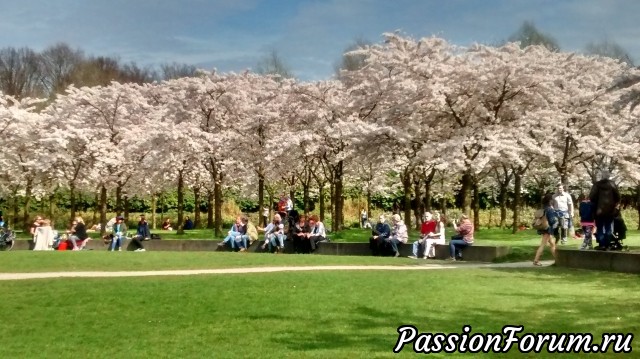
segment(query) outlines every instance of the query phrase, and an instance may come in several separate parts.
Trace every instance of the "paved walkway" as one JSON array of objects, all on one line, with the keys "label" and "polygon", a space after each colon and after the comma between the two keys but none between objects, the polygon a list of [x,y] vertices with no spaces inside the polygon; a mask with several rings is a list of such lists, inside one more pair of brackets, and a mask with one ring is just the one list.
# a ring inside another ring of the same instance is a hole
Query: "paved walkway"
[{"label": "paved walkway", "polygon": [[[59,278],[91,278],[114,277],[137,277],[160,276],[177,276],[211,274],[235,274],[258,273],[287,272],[310,271],[335,271],[358,270],[380,270],[403,271],[452,269],[467,268],[528,268],[532,267],[532,262],[503,263],[495,264],[456,262],[457,263],[439,264],[430,264],[411,266],[350,266],[346,265],[340,266],[293,266],[271,267],[246,267],[215,269],[187,270],[132,271],[110,272],[52,272],[30,273],[0,273],[0,280],[15,280],[36,279]],[[552,264],[552,261],[545,261],[542,266],[548,266]]]}]

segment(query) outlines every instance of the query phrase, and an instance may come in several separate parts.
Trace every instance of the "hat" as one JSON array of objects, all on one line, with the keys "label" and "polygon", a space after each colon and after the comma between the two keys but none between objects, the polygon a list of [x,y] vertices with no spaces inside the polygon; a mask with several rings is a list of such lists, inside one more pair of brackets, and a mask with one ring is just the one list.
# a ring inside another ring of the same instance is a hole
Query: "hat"
[{"label": "hat", "polygon": [[117,215],[116,220],[124,220],[124,217],[122,216],[118,216]]}]

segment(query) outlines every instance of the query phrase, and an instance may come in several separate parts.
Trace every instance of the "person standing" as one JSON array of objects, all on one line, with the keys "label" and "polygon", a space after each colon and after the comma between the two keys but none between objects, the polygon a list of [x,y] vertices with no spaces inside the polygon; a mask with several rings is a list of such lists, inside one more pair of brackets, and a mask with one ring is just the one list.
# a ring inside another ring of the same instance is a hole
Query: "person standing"
[{"label": "person standing", "polygon": [[362,208],[360,213],[361,221],[361,228],[365,228],[366,223],[368,219],[367,211],[363,208]]},{"label": "person standing", "polygon": [[570,226],[571,219],[573,216],[573,202],[570,194],[564,191],[564,187],[561,183],[558,184],[556,192],[553,198],[553,206],[556,211],[559,222],[555,234],[556,244],[560,241],[563,245],[567,243],[568,234],[572,229]]},{"label": "person standing", "polygon": [[544,214],[546,217],[548,225],[547,229],[541,229],[536,232],[542,236],[541,241],[534,258],[533,265],[537,266],[541,266],[540,259],[546,245],[549,244],[553,257],[556,258],[556,243],[551,239],[555,228],[558,224],[557,212],[553,207],[553,201],[554,195],[551,193],[547,193],[543,199]]},{"label": "person standing", "polygon": [[607,171],[603,171],[600,180],[595,183],[591,189],[589,197],[595,211],[594,216],[596,228],[596,239],[599,245],[596,249],[607,250],[611,241],[611,237],[613,232],[613,221],[615,217],[617,207],[620,201],[620,195],[616,185],[609,179],[610,173]]},{"label": "person standing", "polygon": [[264,206],[262,212],[262,222],[258,224],[259,226],[266,227],[267,225],[269,214],[269,208],[268,206]]}]

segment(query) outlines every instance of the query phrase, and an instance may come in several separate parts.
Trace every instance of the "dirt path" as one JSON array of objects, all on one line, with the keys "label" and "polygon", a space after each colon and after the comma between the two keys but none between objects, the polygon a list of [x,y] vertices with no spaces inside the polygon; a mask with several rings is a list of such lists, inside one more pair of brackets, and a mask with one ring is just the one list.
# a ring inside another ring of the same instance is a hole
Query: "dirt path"
[{"label": "dirt path", "polygon": [[[15,280],[36,279],[59,278],[90,278],[113,277],[137,277],[160,276],[177,276],[211,274],[235,274],[258,273],[286,272],[309,271],[335,271],[358,270],[381,270],[402,271],[454,269],[469,268],[527,268],[532,267],[532,262],[519,262],[517,263],[483,264],[484,263],[465,263],[433,264],[413,266],[308,266],[257,267],[247,267],[216,269],[184,270],[133,271],[109,272],[52,272],[30,273],[0,273],[0,280]],[[550,265],[552,262],[543,262],[544,267]]]}]

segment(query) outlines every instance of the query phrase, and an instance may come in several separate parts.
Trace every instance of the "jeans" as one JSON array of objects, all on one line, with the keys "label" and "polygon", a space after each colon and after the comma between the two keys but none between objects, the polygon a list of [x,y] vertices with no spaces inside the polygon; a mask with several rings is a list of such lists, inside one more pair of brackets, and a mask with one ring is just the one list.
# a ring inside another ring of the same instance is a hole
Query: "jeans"
[{"label": "jeans", "polygon": [[556,243],[562,239],[563,242],[567,240],[567,236],[570,219],[568,213],[568,212],[558,210],[556,213],[558,221],[558,225],[555,230],[554,235]]},{"label": "jeans", "polygon": [[582,226],[582,228],[584,236],[583,245],[582,243],[581,249],[592,248],[592,236],[593,228],[595,228],[591,225],[584,225],[586,226]]},{"label": "jeans", "polygon": [[223,240],[222,244],[229,244],[231,248],[233,248],[234,244],[235,237],[241,235],[240,232],[230,232]]},{"label": "jeans", "polygon": [[249,236],[245,234],[246,235],[241,235],[239,239],[236,239],[231,241],[231,248],[245,248],[245,250],[248,246],[247,242],[248,242],[250,237]]},{"label": "jeans", "polygon": [[110,251],[114,251],[116,246],[121,250],[124,243],[125,237],[123,236],[118,236],[114,235],[111,241]]},{"label": "jeans", "polygon": [[392,250],[394,253],[398,253],[399,252],[398,248],[398,244],[403,243],[395,237],[391,237],[389,240]]},{"label": "jeans", "polygon": [[284,248],[284,243],[285,235],[283,234],[269,234],[267,238],[266,239],[268,242],[270,252],[273,248],[273,247],[277,247]]},{"label": "jeans", "polygon": [[[419,239],[413,243],[412,250],[413,256],[418,257],[419,255],[418,253],[420,245],[425,243],[425,239]],[[426,249],[425,251],[425,257],[426,255]]]},{"label": "jeans", "polygon": [[610,243],[610,238],[613,232],[613,219],[596,219],[596,239],[598,243],[601,248],[608,248]]},{"label": "jeans", "polygon": [[450,242],[450,254],[451,258],[462,257],[462,249],[466,247],[471,245],[472,244],[466,242],[462,239],[452,239]]},{"label": "jeans", "polygon": [[77,242],[78,241],[80,241],[80,238],[78,236],[74,235],[70,235],[69,238],[69,240],[72,244],[74,249],[78,247]]}]

